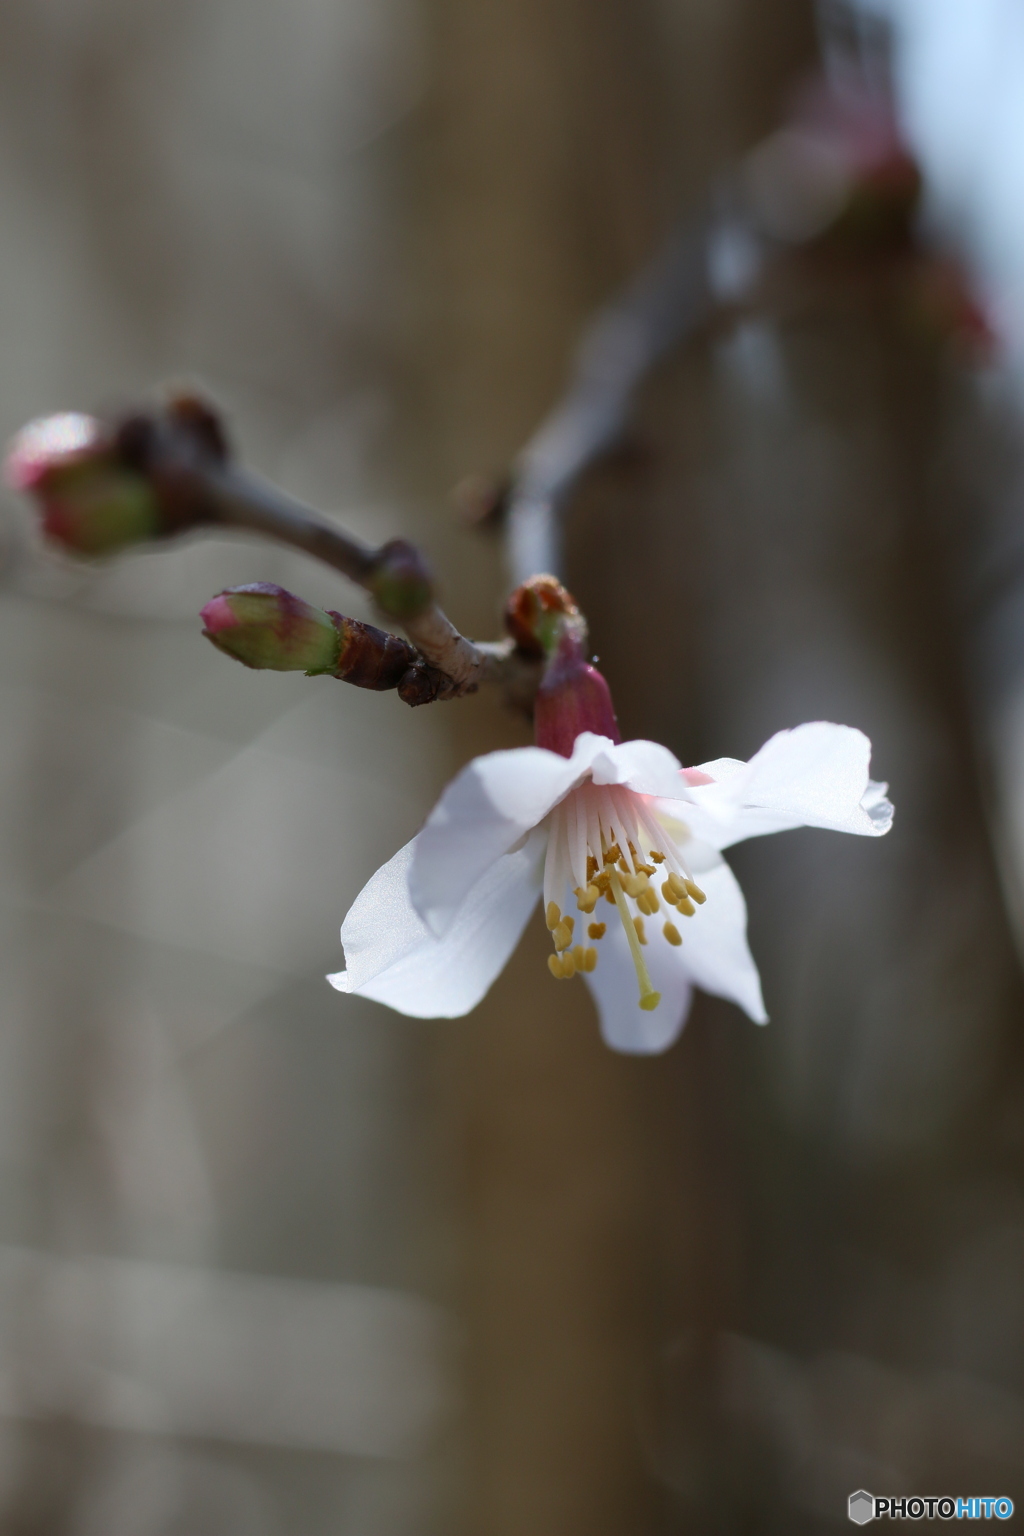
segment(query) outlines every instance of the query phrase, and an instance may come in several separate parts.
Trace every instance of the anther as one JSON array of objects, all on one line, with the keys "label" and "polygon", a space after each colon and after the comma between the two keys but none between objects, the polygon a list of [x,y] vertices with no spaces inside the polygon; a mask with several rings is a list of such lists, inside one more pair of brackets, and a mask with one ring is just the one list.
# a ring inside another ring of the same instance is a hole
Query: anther
[{"label": "anther", "polygon": [[680,946],[683,942],[679,931],[671,921],[666,921],[663,927],[663,932],[664,936],[669,943],[674,946]]},{"label": "anther", "polygon": [[654,1011],[660,1003],[661,997],[660,993],[651,991],[642,996],[639,1001],[639,1007],[645,1011]]},{"label": "anther", "polygon": [[660,864],[664,863],[666,855],[663,852],[652,849],[650,851],[650,859],[656,864]]},{"label": "anther", "polygon": [[661,888],[662,894],[667,903],[674,906],[679,901],[679,896],[676,890],[672,885],[670,880],[666,879],[662,884]]},{"label": "anther", "polygon": [[555,953],[548,956],[548,967],[551,974],[555,979],[565,979],[561,957]]},{"label": "anther", "polygon": [[569,979],[573,977],[577,969],[575,959],[572,951],[567,950],[561,957],[562,969],[562,974],[565,979]]},{"label": "anther", "polygon": [[587,857],[587,876],[588,882],[593,880],[594,875],[598,872],[599,865],[597,860],[591,853]]},{"label": "anther", "polygon": [[604,935],[606,931],[606,924],[603,922],[594,922],[589,924],[587,930],[589,938],[595,941],[600,940]]},{"label": "anther", "polygon": [[684,896],[677,903],[677,910],[683,915],[689,917],[694,915],[696,908],[693,903],[688,897]]},{"label": "anther", "polygon": [[628,896],[636,898],[648,888],[648,880],[646,875],[632,873],[624,870],[622,882],[623,888]]},{"label": "anther", "polygon": [[579,910],[587,914],[592,913],[600,895],[600,891],[596,885],[589,883],[585,889],[576,888],[577,904]]},{"label": "anther", "polygon": [[572,930],[564,918],[553,931],[552,937],[556,951],[566,951],[572,942]]},{"label": "anther", "polygon": [[686,892],[698,905],[702,905],[707,899],[706,895],[695,882],[688,878],[683,881]]},{"label": "anther", "polygon": [[641,945],[646,945],[647,941],[644,929],[644,921],[642,917],[635,917],[633,921],[637,937]]},{"label": "anther", "polygon": [[675,895],[675,899],[677,902],[686,895],[686,885],[683,879],[675,872],[671,872],[668,876],[668,883]]},{"label": "anther", "polygon": [[639,863],[637,866],[637,871],[649,877],[654,875],[656,873],[655,866],[643,863]]},{"label": "anther", "polygon": [[604,894],[605,898],[608,903],[614,905],[615,903],[615,897],[610,885],[605,889]]},{"label": "anther", "polygon": [[584,960],[582,969],[589,973],[594,971],[596,967],[598,959],[598,953],[596,949],[592,947],[588,947],[584,953]]},{"label": "anther", "polygon": [[585,968],[586,947],[582,944],[578,944],[573,947],[572,953],[576,970],[581,973]]},{"label": "anther", "polygon": [[546,925],[551,932],[558,926],[561,917],[560,910],[557,904],[552,901],[547,904],[546,913]]},{"label": "anther", "polygon": [[613,843],[604,853],[603,857],[605,865],[615,865],[622,857],[621,852],[617,843]]}]

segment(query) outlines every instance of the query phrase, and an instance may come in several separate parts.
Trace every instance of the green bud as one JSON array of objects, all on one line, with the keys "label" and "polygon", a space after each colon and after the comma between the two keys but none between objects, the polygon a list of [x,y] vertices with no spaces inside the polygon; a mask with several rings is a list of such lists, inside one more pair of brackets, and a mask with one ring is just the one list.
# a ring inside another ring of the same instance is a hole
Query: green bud
[{"label": "green bud", "polygon": [[424,612],[434,600],[432,576],[424,558],[416,548],[405,540],[396,539],[383,546],[367,585],[380,609],[389,616],[400,621],[415,617]]},{"label": "green bud", "polygon": [[99,556],[160,536],[161,518],[157,500],[147,479],[120,460],[108,429],[94,418],[71,413],[32,422],[17,435],[9,451],[6,467],[8,481],[34,498],[42,515],[44,536],[80,556]]},{"label": "green bud", "polygon": [[205,635],[220,649],[251,668],[285,671],[302,671],[310,675],[334,672],[338,665],[342,638],[331,615],[271,583],[258,583],[229,589],[211,600],[201,611]]}]

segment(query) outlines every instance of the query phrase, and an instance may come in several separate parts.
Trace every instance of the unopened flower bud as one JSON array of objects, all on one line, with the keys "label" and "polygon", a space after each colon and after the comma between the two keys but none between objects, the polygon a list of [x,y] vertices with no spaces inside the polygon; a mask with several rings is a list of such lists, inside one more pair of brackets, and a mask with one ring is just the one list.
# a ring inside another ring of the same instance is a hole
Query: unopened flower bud
[{"label": "unopened flower bud", "polygon": [[252,669],[305,672],[309,676],[328,674],[359,687],[379,691],[397,688],[405,703],[417,704],[431,701],[438,694],[440,679],[407,641],[372,626],[314,606],[275,584],[257,583],[225,590],[202,609],[205,635],[220,649]]},{"label": "unopened flower bud", "polygon": [[342,639],[331,615],[271,583],[258,583],[223,591],[203,608],[204,634],[220,649],[251,668],[319,674],[335,670]]},{"label": "unopened flower bud", "polygon": [[961,263],[950,257],[929,255],[907,273],[903,314],[909,328],[922,340],[939,344],[948,343],[968,360],[980,363],[991,361],[997,351],[998,339],[984,303],[973,286],[969,273]]},{"label": "unopened flower bud", "polygon": [[520,651],[537,658],[554,655],[558,649],[562,635],[568,632],[574,634],[581,645],[585,643],[586,631],[585,623],[572,596],[553,575],[536,575],[515,589],[506,603],[505,618],[506,626]]},{"label": "unopened flower bud", "polygon": [[825,241],[829,250],[851,256],[885,254],[904,249],[912,237],[912,224],[922,186],[921,172],[902,137],[890,100],[881,92],[837,87],[819,78],[800,90],[791,120],[754,150],[744,166],[744,182],[756,220],[769,235],[793,243]]},{"label": "unopened flower bud", "polygon": [[576,739],[583,731],[605,736],[617,743],[621,740],[608,684],[600,672],[585,659],[579,637],[571,630],[562,634],[556,651],[545,672],[537,692],[534,713],[535,738],[537,745],[566,757],[571,756]]},{"label": "unopened flower bud", "polygon": [[432,574],[422,554],[408,540],[396,539],[384,545],[379,553],[368,582],[368,587],[379,607],[385,614],[400,621],[416,617],[431,605],[434,595]]},{"label": "unopened flower bud", "polygon": [[90,416],[69,413],[40,419],[27,425],[13,440],[5,465],[9,484],[33,497],[41,510],[44,535],[78,555],[97,556],[159,536],[161,515],[149,481],[121,459],[109,428]]}]

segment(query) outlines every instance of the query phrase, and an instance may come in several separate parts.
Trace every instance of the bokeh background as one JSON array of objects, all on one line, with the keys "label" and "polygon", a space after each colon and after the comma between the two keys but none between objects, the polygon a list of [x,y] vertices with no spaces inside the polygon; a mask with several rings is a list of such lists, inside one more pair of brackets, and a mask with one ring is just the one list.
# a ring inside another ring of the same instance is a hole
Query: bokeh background
[{"label": "bokeh background", "polygon": [[794,251],[782,284],[668,353],[642,386],[622,441],[590,468],[568,507],[567,564],[629,734],[663,739],[685,762],[750,754],[773,730],[823,716],[865,728],[899,811],[884,844],[803,831],[735,850],[773,1024],[761,1032],[725,1003],[700,998],[680,1043],[661,1059],[619,1058],[602,1047],[584,990],[550,985],[539,925],[473,1017],[425,1024],[331,992],[341,916],[367,876],[416,829],[448,775],[473,753],[528,741],[528,728],[489,697],[419,711],[321,679],[244,672],[201,639],[197,610],[221,586],[263,578],[368,619],[362,597],[304,558],[243,539],[197,541],[84,569],[37,545],[26,509],[6,494],[0,555],[0,1530],[13,1536],[604,1536],[827,1531],[845,1522],[849,1492],[1024,1495],[1024,1013],[1017,949],[1024,910],[1024,491],[1019,450],[1024,301],[1024,23],[1012,0],[876,0],[868,7],[771,0],[4,0],[0,19],[0,429],[57,409],[117,406],[167,379],[201,382],[226,408],[245,460],[371,540],[412,536],[436,565],[447,610],[468,634],[496,634],[505,580],[500,534],[459,523],[450,491],[469,472],[502,473],[559,398],[580,329],[677,225],[723,197],[812,71],[886,91],[925,179],[913,249],[943,255],[989,318],[994,344],[968,348],[956,303],[920,326],[901,263],[851,249],[816,264]]}]

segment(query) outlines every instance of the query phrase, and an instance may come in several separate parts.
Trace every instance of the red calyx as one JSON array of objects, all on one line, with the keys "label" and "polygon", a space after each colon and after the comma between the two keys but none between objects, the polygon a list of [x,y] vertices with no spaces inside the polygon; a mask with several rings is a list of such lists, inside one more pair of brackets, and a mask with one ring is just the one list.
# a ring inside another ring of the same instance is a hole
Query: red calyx
[{"label": "red calyx", "polygon": [[536,697],[534,716],[535,738],[537,745],[567,757],[571,756],[576,737],[585,731],[605,736],[617,743],[621,740],[609,687],[601,673],[585,659],[579,637],[571,632],[565,632],[545,672]]}]

